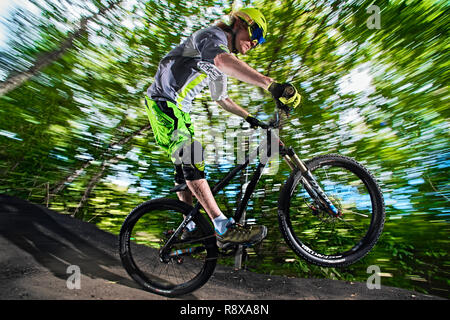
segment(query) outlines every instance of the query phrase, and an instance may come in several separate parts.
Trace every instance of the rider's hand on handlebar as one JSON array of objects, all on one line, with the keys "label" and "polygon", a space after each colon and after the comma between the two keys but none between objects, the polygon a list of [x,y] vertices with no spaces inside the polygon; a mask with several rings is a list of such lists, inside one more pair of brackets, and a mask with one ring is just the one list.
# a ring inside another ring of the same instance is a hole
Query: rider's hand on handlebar
[{"label": "rider's hand on handlebar", "polygon": [[268,125],[262,122],[256,118],[249,114],[245,119],[250,125],[251,128],[255,128],[260,127],[265,129],[269,126]]},{"label": "rider's hand on handlebar", "polygon": [[295,108],[300,104],[301,100],[301,96],[293,85],[289,83],[279,84],[281,83],[272,82],[268,89],[268,90],[272,95],[275,100],[278,100],[285,105]]}]

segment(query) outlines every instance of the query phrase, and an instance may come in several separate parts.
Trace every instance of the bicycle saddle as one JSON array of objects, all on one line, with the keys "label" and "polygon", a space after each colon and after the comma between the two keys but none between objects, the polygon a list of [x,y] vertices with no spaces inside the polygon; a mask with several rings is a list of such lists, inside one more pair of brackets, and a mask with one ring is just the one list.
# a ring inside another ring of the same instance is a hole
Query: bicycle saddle
[{"label": "bicycle saddle", "polygon": [[188,188],[186,183],[181,183],[183,184],[180,184],[169,190],[169,192],[174,193],[172,192],[177,192],[186,190]]}]

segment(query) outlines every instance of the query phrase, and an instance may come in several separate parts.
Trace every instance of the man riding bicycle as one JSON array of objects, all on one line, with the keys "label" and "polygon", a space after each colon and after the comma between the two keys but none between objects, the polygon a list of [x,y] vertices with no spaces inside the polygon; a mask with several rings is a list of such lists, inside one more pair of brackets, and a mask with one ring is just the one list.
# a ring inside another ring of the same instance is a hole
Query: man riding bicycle
[{"label": "man riding bicycle", "polygon": [[[244,8],[231,14],[230,25],[220,22],[216,25],[195,32],[183,42],[172,50],[161,60],[153,84],[148,88],[145,104],[150,122],[157,144],[168,153],[175,166],[175,185],[186,183],[188,189],[176,193],[180,200],[192,205],[192,194],[196,197],[213,222],[219,243],[250,244],[262,241],[267,233],[267,227],[255,225],[244,227],[235,223],[232,218],[228,219],[221,211],[214,198],[205,176],[204,169],[203,149],[201,144],[193,139],[194,133],[189,113],[192,107],[192,101],[205,87],[209,86],[211,98],[227,111],[242,117],[253,127],[257,127],[260,122],[227,96],[227,76],[231,76],[239,80],[262,88],[269,91],[273,97],[288,105],[295,107],[299,105],[301,98],[296,89],[289,83],[281,84],[255,70],[234,55],[238,53],[245,55],[248,51],[265,42],[267,31],[266,19],[260,11],[254,8]],[[197,236],[199,231],[191,220],[182,236],[185,239]]]}]

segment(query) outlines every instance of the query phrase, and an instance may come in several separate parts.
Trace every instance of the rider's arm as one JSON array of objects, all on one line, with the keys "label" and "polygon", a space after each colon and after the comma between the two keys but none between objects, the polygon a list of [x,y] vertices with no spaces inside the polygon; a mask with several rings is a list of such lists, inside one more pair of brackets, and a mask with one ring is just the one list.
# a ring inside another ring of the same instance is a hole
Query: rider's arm
[{"label": "rider's arm", "polygon": [[224,52],[218,55],[214,59],[214,63],[217,68],[226,74],[235,78],[239,80],[262,88],[267,90],[269,86],[273,81],[273,79],[269,77],[265,76],[252,68],[249,65],[235,57],[235,56],[229,53]]},{"label": "rider's arm", "polygon": [[245,119],[249,114],[247,111],[238,105],[231,99],[227,97],[228,98],[226,98],[222,100],[216,101],[223,109],[229,112],[242,117]]}]

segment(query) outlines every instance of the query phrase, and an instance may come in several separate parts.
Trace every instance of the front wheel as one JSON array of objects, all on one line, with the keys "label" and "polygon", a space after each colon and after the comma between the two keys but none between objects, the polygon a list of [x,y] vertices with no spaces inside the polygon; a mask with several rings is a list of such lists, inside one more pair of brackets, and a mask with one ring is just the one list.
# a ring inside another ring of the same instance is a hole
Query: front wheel
[{"label": "front wheel", "polygon": [[377,241],[383,229],[385,214],[383,197],[380,188],[371,173],[363,166],[351,158],[339,155],[331,154],[313,158],[305,163],[318,184],[339,211],[341,215],[333,215],[320,207],[303,186],[301,172],[297,170],[293,171],[282,190],[279,200],[279,219],[281,231],[286,241],[296,254],[313,264],[328,267],[342,267],[352,264],[364,257],[373,247]]}]

